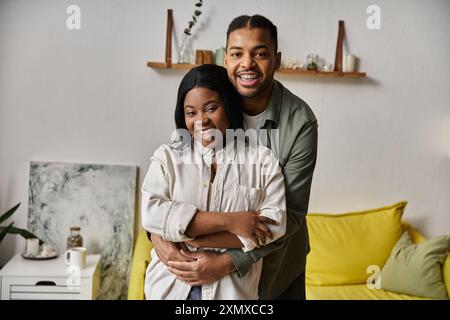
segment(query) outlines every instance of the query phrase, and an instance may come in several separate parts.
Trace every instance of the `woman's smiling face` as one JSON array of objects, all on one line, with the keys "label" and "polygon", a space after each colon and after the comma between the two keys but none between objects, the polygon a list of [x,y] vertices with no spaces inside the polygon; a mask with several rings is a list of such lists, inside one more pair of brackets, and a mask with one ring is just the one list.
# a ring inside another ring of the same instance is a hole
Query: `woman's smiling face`
[{"label": "woman's smiling face", "polygon": [[213,141],[215,146],[220,141],[215,141],[220,132],[222,138],[225,137],[226,129],[230,128],[230,123],[225,111],[220,95],[215,91],[207,88],[199,87],[195,87],[186,94],[184,101],[184,112],[185,124],[191,135],[193,137],[201,142],[204,147],[209,146]]}]

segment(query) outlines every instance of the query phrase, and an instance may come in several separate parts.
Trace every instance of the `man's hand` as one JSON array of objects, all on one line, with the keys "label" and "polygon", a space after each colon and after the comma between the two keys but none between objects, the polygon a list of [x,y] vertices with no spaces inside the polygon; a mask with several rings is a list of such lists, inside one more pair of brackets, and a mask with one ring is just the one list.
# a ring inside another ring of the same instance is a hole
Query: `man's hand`
[{"label": "man's hand", "polygon": [[178,279],[187,283],[192,286],[198,286],[212,283],[221,279],[231,273],[235,271],[235,267],[232,262],[229,256],[225,253],[207,252],[203,251],[199,252],[188,252],[184,250],[181,250],[182,255],[187,258],[196,259],[192,262],[168,261],[168,270],[174,274]]},{"label": "man's hand", "polygon": [[167,266],[168,261],[189,262],[195,261],[194,259],[187,256],[181,254],[180,249],[180,243],[175,243],[168,241],[163,240],[162,237],[155,234],[151,234],[151,240],[154,248],[160,260]]},{"label": "man's hand", "polygon": [[272,239],[273,236],[270,230],[267,226],[267,224],[273,224],[277,225],[278,222],[269,218],[260,215],[260,212],[252,211],[245,211],[241,212],[232,212],[227,214],[228,222],[228,227],[230,232],[235,234],[249,239],[258,247],[262,244],[266,243],[268,238]]},{"label": "man's hand", "polygon": [[185,243],[192,247],[196,248],[200,248],[202,246],[199,240],[197,239],[200,237],[195,238],[195,239],[190,241],[186,241]]}]

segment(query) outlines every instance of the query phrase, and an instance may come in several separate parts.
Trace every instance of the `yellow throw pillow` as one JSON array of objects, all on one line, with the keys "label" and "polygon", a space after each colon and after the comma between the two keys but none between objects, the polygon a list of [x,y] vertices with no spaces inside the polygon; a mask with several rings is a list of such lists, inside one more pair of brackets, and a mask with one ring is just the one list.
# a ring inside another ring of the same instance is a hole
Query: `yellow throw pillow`
[{"label": "yellow throw pillow", "polygon": [[401,218],[407,202],[403,201],[393,205],[381,208],[364,211],[341,214],[307,214],[307,220],[311,250],[307,257],[306,274],[306,284],[311,285],[336,285],[366,283],[369,276],[376,270],[381,270],[389,257],[392,249],[402,234]]}]

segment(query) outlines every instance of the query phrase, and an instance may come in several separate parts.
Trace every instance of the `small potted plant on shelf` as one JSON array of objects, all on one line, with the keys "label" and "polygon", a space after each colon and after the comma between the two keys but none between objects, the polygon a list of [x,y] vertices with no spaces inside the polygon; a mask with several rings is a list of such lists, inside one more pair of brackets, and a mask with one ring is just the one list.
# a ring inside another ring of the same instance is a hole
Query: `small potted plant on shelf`
[{"label": "small potted plant on shelf", "polygon": [[203,5],[203,0],[196,0],[199,1],[195,3],[195,9],[193,13],[192,18],[188,23],[188,26],[184,30],[182,43],[180,48],[179,55],[178,63],[192,63],[193,57],[193,51],[191,45],[191,41],[190,37],[192,34],[192,30],[198,21],[202,11],[200,10]]}]

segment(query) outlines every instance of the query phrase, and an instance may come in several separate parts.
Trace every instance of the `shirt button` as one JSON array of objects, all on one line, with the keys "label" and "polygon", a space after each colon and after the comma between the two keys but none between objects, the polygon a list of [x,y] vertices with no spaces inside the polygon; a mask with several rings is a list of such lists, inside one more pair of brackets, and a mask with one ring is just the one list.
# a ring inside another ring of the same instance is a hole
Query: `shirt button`
[{"label": "shirt button", "polygon": [[207,188],[207,185],[205,184],[203,184],[203,188]]}]

